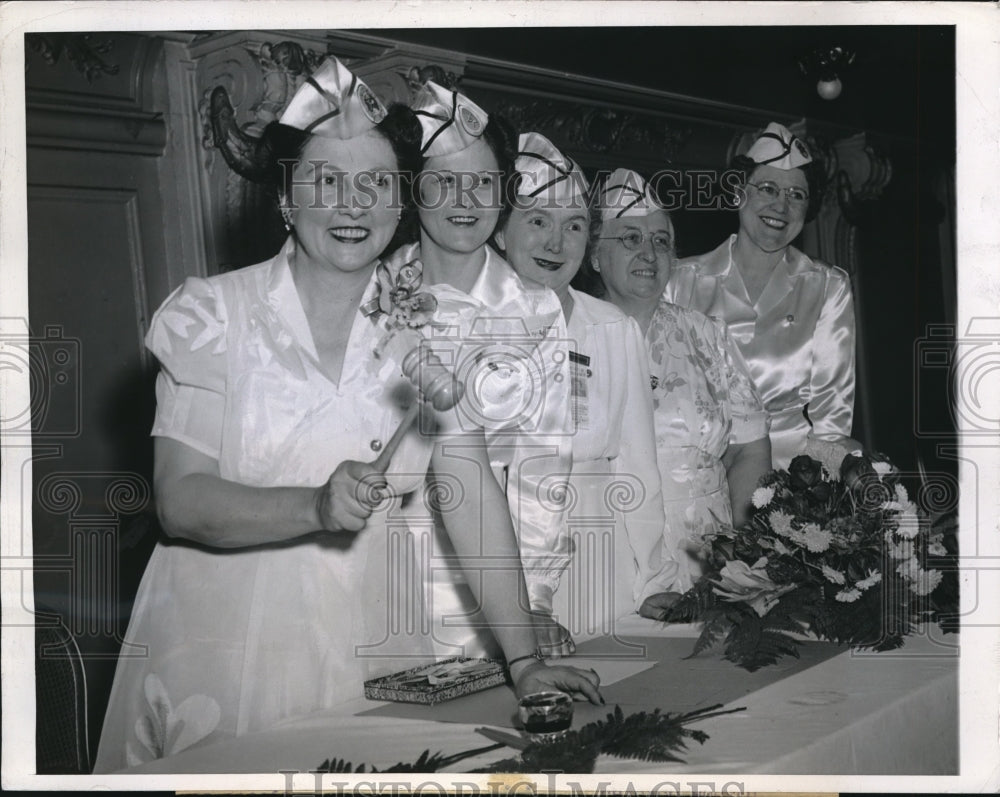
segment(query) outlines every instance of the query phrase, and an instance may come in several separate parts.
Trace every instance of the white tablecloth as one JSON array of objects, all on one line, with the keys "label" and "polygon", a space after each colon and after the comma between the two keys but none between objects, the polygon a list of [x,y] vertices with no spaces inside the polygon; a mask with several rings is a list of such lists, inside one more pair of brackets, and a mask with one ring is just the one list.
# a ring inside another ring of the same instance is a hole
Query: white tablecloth
[{"label": "white tablecloth", "polygon": [[[601,757],[594,771],[609,773],[750,773],[835,775],[958,774],[958,637],[911,637],[901,650],[878,654],[846,651],[733,701],[730,706],[746,706],[745,712],[706,720],[694,725],[711,736],[703,746],[694,742],[684,756],[686,764],[665,764]],[[355,714],[373,706],[369,700],[343,704],[338,710],[289,721],[275,729],[196,749],[126,771],[132,773],[309,772],[329,757],[386,768],[397,762],[412,762],[425,750],[450,754],[485,746],[490,742],[475,732],[476,725]],[[666,628],[637,617],[616,628],[620,637],[691,636],[691,627]],[[671,677],[668,663],[633,676],[644,679],[649,709],[658,706],[665,711],[689,709],[656,703],[656,680]],[[453,771],[466,771],[515,754],[506,748],[457,763]],[[734,679],[742,672],[733,665]]]}]

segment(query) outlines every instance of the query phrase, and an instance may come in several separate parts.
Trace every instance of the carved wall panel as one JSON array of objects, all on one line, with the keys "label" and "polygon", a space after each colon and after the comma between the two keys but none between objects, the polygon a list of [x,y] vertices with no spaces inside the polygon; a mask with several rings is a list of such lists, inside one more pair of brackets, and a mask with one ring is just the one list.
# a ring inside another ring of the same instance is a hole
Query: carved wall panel
[{"label": "carved wall panel", "polygon": [[155,156],[162,152],[166,135],[164,121],[151,107],[150,65],[160,56],[158,40],[143,35],[120,33],[95,34],[29,34],[25,36],[26,127],[33,147],[132,153]]},{"label": "carved wall panel", "polygon": [[[190,52],[197,65],[196,82],[203,162],[208,188],[208,216],[213,231],[208,257],[208,271],[212,273],[256,262],[274,254],[285,237],[273,196],[260,185],[242,178],[225,159],[232,153],[237,157],[247,157],[266,124],[276,120],[296,89],[327,53],[323,39],[299,37],[294,40],[284,33],[244,32],[206,35],[191,43]],[[225,154],[217,145],[212,119],[222,123],[229,146]]]},{"label": "carved wall panel", "polygon": [[[371,59],[354,61],[351,67],[385,103],[398,102],[409,104],[416,95],[424,81],[432,80],[446,87],[453,88],[459,85],[465,70],[465,57],[436,52],[427,54],[406,50],[393,50]],[[336,43],[331,45],[333,53],[340,55],[335,51]]]}]

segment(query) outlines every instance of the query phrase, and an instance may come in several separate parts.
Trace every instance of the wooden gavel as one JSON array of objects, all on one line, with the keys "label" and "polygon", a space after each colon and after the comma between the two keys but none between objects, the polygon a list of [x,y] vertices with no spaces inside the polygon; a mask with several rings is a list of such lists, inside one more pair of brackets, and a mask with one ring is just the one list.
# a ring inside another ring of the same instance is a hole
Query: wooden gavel
[{"label": "wooden gavel", "polygon": [[[460,400],[464,394],[465,386],[434,354],[428,351],[425,357],[421,357],[421,346],[418,342],[403,358],[401,366],[403,372],[417,390],[423,401],[429,402],[437,411],[444,411],[453,408]],[[372,464],[381,474],[386,471],[395,452],[420,412],[421,398],[410,405],[395,432]]]}]

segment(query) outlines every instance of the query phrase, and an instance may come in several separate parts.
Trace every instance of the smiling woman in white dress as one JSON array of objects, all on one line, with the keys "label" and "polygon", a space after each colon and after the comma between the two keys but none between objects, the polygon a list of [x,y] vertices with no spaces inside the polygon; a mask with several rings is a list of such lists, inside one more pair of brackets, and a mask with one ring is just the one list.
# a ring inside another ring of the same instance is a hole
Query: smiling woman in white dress
[{"label": "smiling woman in white dress", "polygon": [[636,322],[613,305],[570,287],[590,248],[592,223],[589,185],[579,167],[539,133],[521,134],[516,169],[518,177],[515,206],[495,238],[509,263],[522,277],[549,286],[560,299],[571,343],[570,360],[574,430],[569,509],[566,520],[574,556],[554,598],[554,615],[577,639],[614,632],[614,619],[634,611],[649,612],[650,605],[642,606],[651,596],[672,590],[679,567],[664,545],[664,515],[654,433],[652,395],[649,385],[643,336]]},{"label": "smiling woman in white dress", "polygon": [[[420,262],[426,285],[446,285],[460,291],[481,309],[479,329],[467,332],[495,344],[489,362],[492,376],[473,385],[474,397],[481,402],[493,474],[505,493],[517,535],[540,648],[549,657],[572,652],[573,642],[567,630],[552,619],[552,597],[570,557],[563,523],[565,487],[571,465],[568,349],[560,302],[550,289],[520,277],[488,243],[511,200],[507,188],[516,149],[516,138],[502,119],[489,115],[465,95],[429,81],[411,105],[422,127],[421,170],[417,177],[418,241],[400,249],[390,258],[392,263]],[[434,634],[442,653],[493,654],[494,644],[489,635],[474,628],[482,622],[462,573],[448,566],[449,546],[438,532],[434,541],[434,562],[426,569],[435,623]],[[434,525],[419,502],[409,506],[413,528]]]},{"label": "smiling woman in white dress", "polygon": [[[464,556],[481,555],[480,540],[488,540],[487,555],[517,560],[517,547],[503,496],[492,480],[477,477],[489,467],[481,428],[435,440],[409,433],[384,476],[369,462],[401,420],[392,392],[402,379],[399,361],[374,355],[392,328],[380,304],[379,257],[397,230],[401,172],[409,158],[406,141],[416,136],[406,109],[386,110],[366,86],[332,58],[307,80],[264,140],[273,147],[273,175],[291,233],[284,248],[270,261],[208,279],[191,278],[163,303],[152,322],[146,343],[159,359],[154,473],[158,512],[167,538],[157,545],[140,585],[126,639],[133,650],[144,645],[145,654],[119,661],[94,771],[111,771],[262,729],[287,718],[322,710],[360,695],[364,677],[400,664],[364,654],[361,646],[380,641],[385,629],[388,597],[386,513],[421,482],[428,466],[464,485],[467,500],[446,521],[456,550]],[[526,593],[521,572],[513,568],[483,577],[481,601],[508,660],[512,681],[520,694],[555,687],[599,701],[596,675],[539,662],[531,620],[517,603]],[[438,311],[453,319],[477,311],[463,296],[442,286],[429,290]],[[445,442],[463,446],[465,461],[440,455]],[[414,638],[408,655],[429,654],[429,639]],[[445,429],[458,426],[441,415]]]}]

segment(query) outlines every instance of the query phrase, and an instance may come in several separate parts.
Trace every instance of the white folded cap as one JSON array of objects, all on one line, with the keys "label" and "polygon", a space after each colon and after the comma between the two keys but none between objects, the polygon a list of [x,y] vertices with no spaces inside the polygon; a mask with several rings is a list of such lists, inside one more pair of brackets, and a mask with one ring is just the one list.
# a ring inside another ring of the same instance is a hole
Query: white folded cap
[{"label": "white folded cap", "polygon": [[628,169],[618,168],[611,175],[603,186],[598,205],[600,207],[602,220],[634,216],[644,216],[662,209],[646,180],[636,172]]},{"label": "white folded cap", "polygon": [[517,191],[520,196],[565,202],[586,195],[589,185],[583,173],[572,159],[564,155],[545,137],[535,132],[520,134],[515,169],[522,178]]},{"label": "white folded cap", "polygon": [[745,155],[759,165],[768,165],[783,170],[790,170],[810,163],[813,159],[806,144],[786,127],[778,123],[770,123],[762,134],[756,139]]},{"label": "white folded cap", "polygon": [[339,139],[353,138],[373,128],[385,118],[387,112],[384,106],[367,85],[349,70],[337,59],[331,56],[326,59],[298,89],[279,120],[283,124],[323,137]]},{"label": "white folded cap", "polygon": [[433,157],[453,154],[469,147],[483,135],[489,120],[488,114],[471,100],[455,90],[447,89],[432,81],[427,81],[411,105],[420,122],[422,129],[421,154],[427,157]]}]

